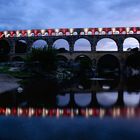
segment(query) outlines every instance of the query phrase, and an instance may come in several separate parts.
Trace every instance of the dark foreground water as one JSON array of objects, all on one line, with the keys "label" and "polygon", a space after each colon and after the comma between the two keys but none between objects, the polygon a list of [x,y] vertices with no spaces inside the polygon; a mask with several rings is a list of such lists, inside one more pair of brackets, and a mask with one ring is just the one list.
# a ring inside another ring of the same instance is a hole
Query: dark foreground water
[{"label": "dark foreground water", "polygon": [[132,119],[130,120],[122,118],[116,119],[108,118],[108,117],[103,119],[95,118],[86,118],[80,117],[72,119],[70,118],[59,118],[59,119],[48,117],[50,118],[37,118],[31,117],[33,118],[19,117],[0,117],[0,139],[3,140],[20,140],[52,140],[63,140],[61,139],[68,140],[94,140],[98,139],[102,140],[106,139],[107,140],[139,140],[140,136],[140,119]]},{"label": "dark foreground water", "polygon": [[140,99],[139,80],[134,82],[134,80],[120,81],[122,80],[103,80],[99,80],[87,81],[76,83],[71,84],[66,82],[62,83],[58,83],[54,81],[43,81],[45,80],[30,81],[24,88],[24,92],[20,93],[15,91],[8,93],[0,94],[0,140],[5,140],[10,139],[17,140],[21,139],[26,140],[34,139],[55,140],[57,139],[62,140],[79,140],[77,139],[83,140],[87,139],[96,140],[96,139],[103,140],[103,139],[110,140],[140,140]]}]

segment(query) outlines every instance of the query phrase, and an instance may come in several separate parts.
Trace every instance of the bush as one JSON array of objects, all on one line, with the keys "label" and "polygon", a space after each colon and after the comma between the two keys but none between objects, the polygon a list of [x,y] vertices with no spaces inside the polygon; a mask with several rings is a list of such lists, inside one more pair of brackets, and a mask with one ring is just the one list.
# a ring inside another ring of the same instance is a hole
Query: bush
[{"label": "bush", "polygon": [[40,48],[33,48],[31,54],[27,57],[26,61],[31,63],[36,62],[40,64],[39,67],[40,65],[41,69],[45,71],[50,73],[51,72],[56,70],[57,68],[57,52],[55,48],[53,47],[54,48],[45,47],[44,49]]}]

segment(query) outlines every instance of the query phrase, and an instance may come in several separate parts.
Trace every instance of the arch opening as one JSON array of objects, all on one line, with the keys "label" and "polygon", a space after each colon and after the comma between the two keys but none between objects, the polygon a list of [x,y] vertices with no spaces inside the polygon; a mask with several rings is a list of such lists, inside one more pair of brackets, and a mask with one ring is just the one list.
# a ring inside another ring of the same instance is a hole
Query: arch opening
[{"label": "arch opening", "polygon": [[134,53],[129,56],[128,57],[126,60],[125,66],[125,70],[126,70],[125,74],[128,79],[127,81],[128,87],[137,87],[139,90],[138,80],[139,82],[140,76],[140,63],[139,58],[140,60],[140,53],[138,52],[136,52]]},{"label": "arch opening", "polygon": [[123,51],[138,51],[139,49],[139,47],[140,45],[138,40],[132,37],[128,37],[130,38],[126,38],[124,41],[123,46]]},{"label": "arch opening", "polygon": [[10,46],[8,42],[9,41],[4,40],[0,40],[0,54],[8,54],[10,51]]},{"label": "arch opening", "polygon": [[0,62],[4,62],[9,60],[9,56],[8,55],[10,52],[10,46],[7,40],[0,40]]},{"label": "arch opening", "polygon": [[140,93],[136,93],[134,92],[130,93],[124,92],[123,96],[124,104],[128,107],[135,107],[139,105],[140,101]]},{"label": "arch opening", "polygon": [[33,43],[32,48],[42,48],[43,50],[43,48],[48,46],[46,41],[41,39],[37,40]]},{"label": "arch opening", "polygon": [[18,40],[16,43],[15,48],[15,53],[26,53],[27,51],[27,45],[26,41],[22,40]]},{"label": "arch opening", "polygon": [[79,39],[75,42],[74,47],[74,51],[91,51],[91,45],[89,41],[86,39],[82,38],[80,39]]},{"label": "arch opening", "polygon": [[80,69],[82,69],[82,71],[86,70],[90,70],[92,67],[92,61],[88,56],[84,55],[80,55],[76,57],[75,62],[78,66],[79,64]]},{"label": "arch opening", "polygon": [[56,40],[53,44],[53,46],[57,49],[59,53],[64,53],[70,50],[69,48],[69,44],[67,40],[63,39],[60,39]]},{"label": "arch opening", "polygon": [[120,64],[118,59],[114,56],[110,54],[109,54],[102,56],[99,60],[97,65],[97,69],[99,76],[106,77],[110,77],[108,78],[113,77],[118,77],[120,72]]},{"label": "arch opening", "polygon": [[118,98],[118,93],[117,92],[111,93],[113,92],[109,93],[111,92],[106,92],[102,93],[97,93],[96,96],[97,100],[100,105],[105,107],[109,107],[113,105],[117,102]]},{"label": "arch opening", "polygon": [[139,90],[140,88],[139,84],[140,76],[140,60],[139,62],[140,57],[140,53],[139,52],[135,52],[137,53],[134,53],[127,57],[129,58],[126,59],[125,66],[125,70],[126,82],[127,90],[131,91],[134,90]]},{"label": "arch opening", "polygon": [[79,106],[82,107],[87,107],[91,102],[92,98],[92,94],[91,93],[87,93],[83,94],[84,93],[79,94],[81,93],[76,93],[74,96],[75,103]]},{"label": "arch opening", "polygon": [[57,95],[56,99],[57,97],[57,105],[61,107],[63,106],[67,106],[69,104],[70,100],[70,94],[67,94],[63,95]]},{"label": "arch opening", "polygon": [[104,38],[100,40],[97,42],[96,49],[96,51],[118,51],[118,47],[116,43],[113,39],[108,38]]},{"label": "arch opening", "polygon": [[133,53],[135,54],[131,54],[130,57],[129,55],[126,61],[126,66],[129,67],[136,69],[140,69],[140,61],[138,61],[140,58],[140,53]]},{"label": "arch opening", "polygon": [[80,84],[85,88],[90,88],[91,84],[91,81],[87,78],[89,78],[93,77],[93,73],[94,74],[92,70],[92,61],[88,56],[84,55],[81,55],[76,58],[74,64],[75,62],[75,66],[74,68],[76,72],[76,75],[80,81]]}]

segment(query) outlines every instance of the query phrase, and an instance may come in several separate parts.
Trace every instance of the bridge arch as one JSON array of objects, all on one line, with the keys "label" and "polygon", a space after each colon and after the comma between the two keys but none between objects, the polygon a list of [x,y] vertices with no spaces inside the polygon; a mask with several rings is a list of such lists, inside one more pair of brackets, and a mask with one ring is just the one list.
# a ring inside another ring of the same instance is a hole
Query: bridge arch
[{"label": "bridge arch", "polygon": [[61,53],[62,52],[63,53],[69,51],[70,49],[68,41],[64,39],[59,39],[55,40],[55,42],[53,44],[53,46],[57,49],[59,49],[57,50]]},{"label": "bridge arch", "polygon": [[0,53],[3,54],[9,54],[10,50],[10,46],[9,42],[5,39],[1,39],[0,42]]},{"label": "bridge arch", "polygon": [[17,42],[16,40],[15,49],[15,53],[26,53],[27,51],[27,42],[24,40],[18,40]]},{"label": "bridge arch", "polygon": [[110,38],[104,38],[100,40],[97,42],[96,49],[96,51],[118,51],[118,47],[116,42],[114,42],[116,41]]},{"label": "bridge arch", "polygon": [[131,55],[127,57],[126,61],[125,65],[126,63],[126,67],[129,67],[130,69],[130,67],[135,69],[139,69],[140,67],[140,60],[139,62],[140,57],[140,53],[133,53],[135,54],[131,54]]},{"label": "bridge arch", "polygon": [[91,58],[86,55],[80,55],[76,57],[74,61],[79,64],[80,64],[82,68],[89,69],[91,68],[92,64],[92,60],[90,59]]},{"label": "bridge arch", "polygon": [[104,92],[102,93],[97,93],[96,95],[97,101],[101,106],[108,107],[112,106],[117,102],[118,98],[118,92],[113,92],[115,93],[109,92]]},{"label": "bridge arch", "polygon": [[106,76],[113,75],[111,76],[115,75],[114,76],[118,74],[119,74],[120,70],[120,63],[117,57],[111,54],[107,54],[99,58],[98,62],[97,63],[97,70],[99,75],[102,76]]},{"label": "bridge arch", "polygon": [[9,56],[10,50],[11,52],[10,43],[7,41],[9,40],[3,39],[1,40],[0,41],[0,62],[4,62],[9,60],[10,57]]},{"label": "bridge arch", "polygon": [[123,98],[125,106],[130,107],[135,107],[139,105],[140,101],[140,93],[136,93],[134,92],[130,93],[124,92],[123,94]]},{"label": "bridge arch", "polygon": [[57,97],[57,105],[61,107],[67,106],[69,104],[70,100],[70,94],[67,93],[63,95],[57,95],[56,99]]},{"label": "bridge arch", "polygon": [[90,93],[77,93],[75,94],[74,95],[74,100],[77,106],[78,105],[80,107],[87,107],[89,104],[90,106],[90,104],[92,100],[92,94]]},{"label": "bridge arch", "polygon": [[91,51],[91,45],[90,41],[84,38],[79,38],[81,39],[77,39],[74,44],[74,51]]},{"label": "bridge arch", "polygon": [[39,40],[35,40],[32,45],[32,48],[43,48],[49,45],[47,43],[46,41],[42,39],[37,39]]},{"label": "bridge arch", "polygon": [[139,48],[140,47],[140,43],[139,42],[136,38],[132,37],[129,37],[125,39],[123,43],[123,51],[129,51],[134,48]]}]

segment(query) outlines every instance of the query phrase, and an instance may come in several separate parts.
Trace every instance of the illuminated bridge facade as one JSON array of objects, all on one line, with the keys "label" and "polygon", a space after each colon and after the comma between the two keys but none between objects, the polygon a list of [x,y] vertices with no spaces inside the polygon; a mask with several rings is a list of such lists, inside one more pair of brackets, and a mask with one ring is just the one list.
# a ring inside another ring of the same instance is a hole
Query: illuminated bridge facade
[{"label": "illuminated bridge facade", "polygon": [[[12,60],[17,57],[23,57],[30,52],[31,52],[32,47],[34,42],[38,40],[42,40],[46,41],[48,46],[51,47],[54,45],[54,42],[60,39],[63,39],[67,41],[69,45],[69,51],[62,53],[57,54],[64,57],[68,60],[74,60],[78,57],[82,55],[86,56],[92,60],[98,62],[99,59],[104,56],[109,54],[110,55],[116,57],[120,63],[121,67],[122,68],[126,60],[132,52],[128,51],[123,52],[123,46],[125,39],[130,38],[130,37],[136,39],[140,44],[140,27],[118,27],[116,28],[88,28],[62,29],[56,29],[36,30],[26,30],[10,31],[6,31],[0,32],[0,50],[4,50],[4,48],[2,48],[2,44],[7,45],[7,47],[4,51],[9,55],[10,59],[11,60]],[[105,38],[111,39],[116,43],[117,47],[117,51],[97,51],[96,47],[99,41]],[[89,41],[91,47],[90,50],[86,51],[75,51],[74,48],[75,42],[80,39],[85,39]],[[20,47],[21,46],[17,43],[21,40],[27,43],[24,45],[24,49],[21,48],[22,51],[17,51]]]}]

